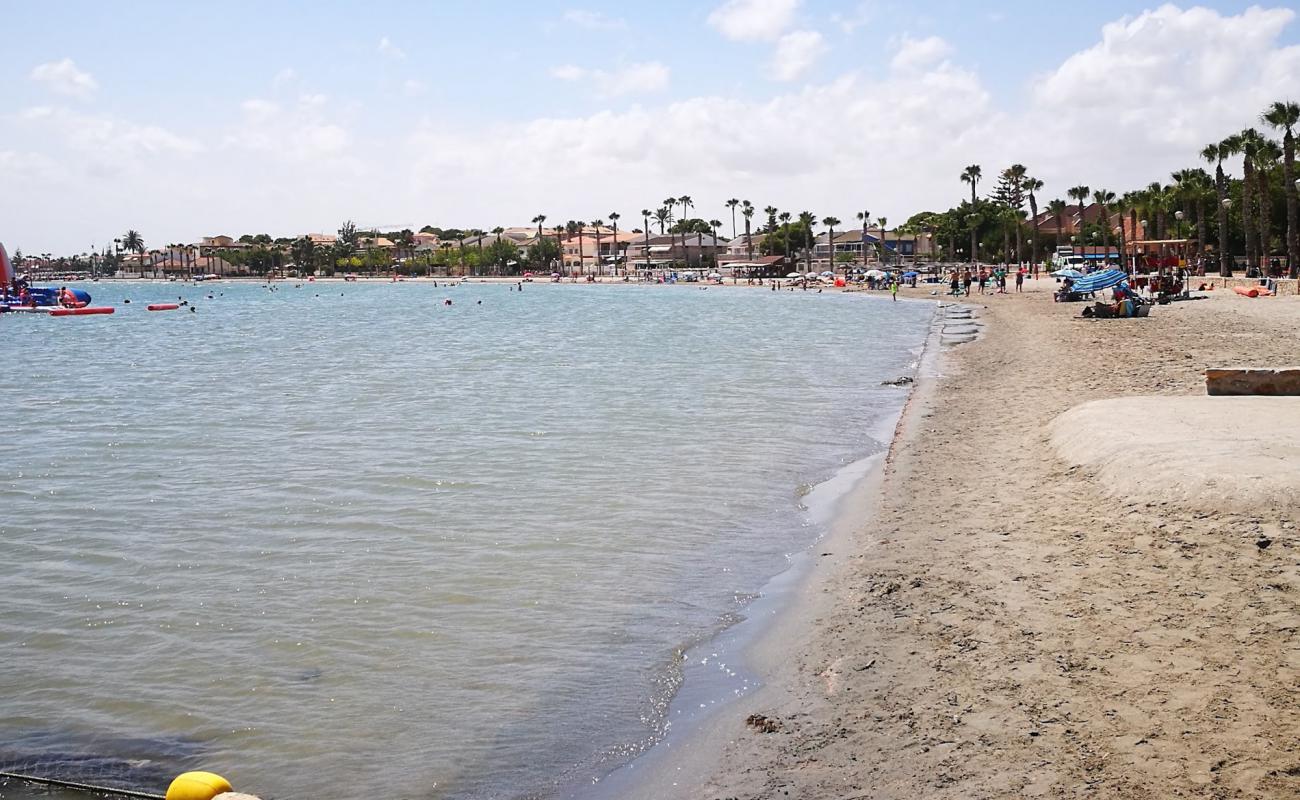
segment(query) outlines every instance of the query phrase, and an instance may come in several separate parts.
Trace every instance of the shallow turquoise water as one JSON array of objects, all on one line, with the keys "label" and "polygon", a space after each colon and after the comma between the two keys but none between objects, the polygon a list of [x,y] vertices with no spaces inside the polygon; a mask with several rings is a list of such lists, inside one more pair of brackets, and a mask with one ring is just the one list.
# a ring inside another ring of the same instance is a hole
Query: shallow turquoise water
[{"label": "shallow turquoise water", "polygon": [[[281,284],[279,289],[219,283],[94,285],[95,300],[120,306],[113,317],[0,317],[10,374],[0,391],[9,433],[0,440],[0,759],[145,782],[184,768],[212,769],[244,789],[279,798],[540,796],[611,767],[654,740],[679,674],[679,649],[713,634],[817,532],[798,505],[802,490],[882,445],[873,435],[903,395],[878,383],[911,369],[932,312],[931,305],[827,294],[641,286],[467,285],[450,289],[421,284]],[[179,295],[199,310],[149,314],[142,303]]]}]

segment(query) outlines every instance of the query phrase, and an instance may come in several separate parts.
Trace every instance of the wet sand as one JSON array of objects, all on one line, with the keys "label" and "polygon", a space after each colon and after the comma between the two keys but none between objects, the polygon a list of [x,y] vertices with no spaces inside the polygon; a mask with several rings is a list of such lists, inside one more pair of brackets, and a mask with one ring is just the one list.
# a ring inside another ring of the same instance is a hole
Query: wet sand
[{"label": "wet sand", "polygon": [[[778,619],[753,656],[767,683],[705,725],[691,746],[647,778],[644,796],[737,798],[1208,797],[1293,797],[1300,793],[1300,698],[1293,692],[1300,674],[1300,544],[1292,508],[1259,506],[1248,513],[1194,509],[1169,501],[1108,495],[1095,475],[1061,461],[1049,442],[1049,422],[1084,401],[1129,395],[1203,395],[1203,369],[1224,364],[1274,366],[1294,364],[1300,301],[1287,298],[1252,300],[1220,293],[1210,299],[1158,307],[1147,320],[1078,319],[1082,305],[1053,305],[1047,280],[1022,294],[974,296],[982,338],[947,350],[938,366],[943,378],[919,384],[884,470],[857,490],[845,512],[857,522],[833,534],[801,599]],[[1142,419],[1120,421],[1104,435],[1142,436]]]}]

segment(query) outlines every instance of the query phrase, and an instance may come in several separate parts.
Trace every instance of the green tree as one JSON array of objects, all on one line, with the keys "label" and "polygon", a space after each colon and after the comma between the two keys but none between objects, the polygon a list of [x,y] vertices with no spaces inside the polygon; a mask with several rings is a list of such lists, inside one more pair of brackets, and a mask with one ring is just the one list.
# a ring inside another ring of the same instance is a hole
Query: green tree
[{"label": "green tree", "polygon": [[841,224],[841,220],[833,216],[829,216],[822,219],[822,224],[826,225],[828,229],[828,259],[833,265],[835,257],[834,227]]},{"label": "green tree", "polygon": [[1262,115],[1261,121],[1276,130],[1283,131],[1283,183],[1286,205],[1286,251],[1289,277],[1296,278],[1300,272],[1300,199],[1296,183],[1294,130],[1300,123],[1300,103],[1279,101],[1271,104]]},{"label": "green tree", "polygon": [[[978,164],[969,166],[960,174],[960,181],[970,184],[971,192],[971,203],[972,211],[976,209],[978,204],[976,188],[982,177],[982,169]],[[970,232],[970,255],[972,263],[977,257],[977,232],[973,225]],[[882,239],[882,255],[884,245]]]},{"label": "green tree", "polygon": [[747,254],[748,261],[752,262],[754,258],[751,226],[755,208],[747,199],[742,202],[742,215],[745,221],[745,231]]},{"label": "green tree", "polygon": [[733,234],[731,238],[734,240],[737,236],[736,217],[736,207],[740,205],[741,201],[738,199],[733,198],[726,201],[726,206],[730,208],[733,227]]}]

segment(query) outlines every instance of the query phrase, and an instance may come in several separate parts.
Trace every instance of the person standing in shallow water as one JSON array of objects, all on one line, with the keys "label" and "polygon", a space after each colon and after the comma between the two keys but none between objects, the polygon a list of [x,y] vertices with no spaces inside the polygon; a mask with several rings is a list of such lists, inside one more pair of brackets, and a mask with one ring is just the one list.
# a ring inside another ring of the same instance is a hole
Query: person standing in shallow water
[{"label": "person standing in shallow water", "polygon": [[892,282],[890,287],[891,291],[892,299],[895,303],[897,301],[900,281],[898,278],[894,278]]}]

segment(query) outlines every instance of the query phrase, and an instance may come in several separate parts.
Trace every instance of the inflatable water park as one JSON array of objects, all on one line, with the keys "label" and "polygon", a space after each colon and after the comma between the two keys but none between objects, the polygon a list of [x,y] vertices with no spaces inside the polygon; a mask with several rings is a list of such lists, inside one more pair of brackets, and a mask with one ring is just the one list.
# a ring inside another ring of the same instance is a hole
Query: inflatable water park
[{"label": "inflatable water park", "polygon": [[91,307],[91,295],[84,290],[64,287],[39,287],[29,285],[27,279],[18,276],[4,246],[0,242],[0,312],[26,312],[45,313],[55,316],[110,314],[115,310],[111,307]]}]

